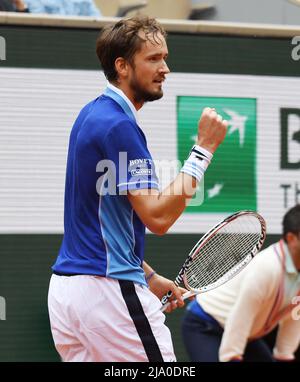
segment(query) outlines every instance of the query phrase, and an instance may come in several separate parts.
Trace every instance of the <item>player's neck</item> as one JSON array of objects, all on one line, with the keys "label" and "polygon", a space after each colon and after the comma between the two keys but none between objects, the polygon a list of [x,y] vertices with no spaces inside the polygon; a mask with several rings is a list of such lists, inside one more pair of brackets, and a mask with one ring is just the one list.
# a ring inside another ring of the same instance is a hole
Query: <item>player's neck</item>
[{"label": "player's neck", "polygon": [[123,92],[132,103],[136,110],[138,111],[143,106],[144,102],[145,101],[136,101],[133,91],[127,83],[113,82],[112,83],[113,85],[119,89],[123,91]]}]

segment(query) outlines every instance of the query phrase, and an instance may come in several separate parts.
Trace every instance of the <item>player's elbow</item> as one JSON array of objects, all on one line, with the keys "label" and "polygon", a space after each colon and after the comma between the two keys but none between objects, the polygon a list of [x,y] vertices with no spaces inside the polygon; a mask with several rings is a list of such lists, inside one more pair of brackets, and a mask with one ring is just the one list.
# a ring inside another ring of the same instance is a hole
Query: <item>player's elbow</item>
[{"label": "player's elbow", "polygon": [[150,224],[147,224],[147,228],[153,233],[159,236],[161,236],[165,235],[170,227],[167,223],[167,222],[161,219],[155,219],[152,221],[148,223]]},{"label": "player's elbow", "polygon": [[159,227],[154,230],[152,230],[150,231],[159,236],[162,236],[166,234],[168,230],[168,228],[163,227]]}]

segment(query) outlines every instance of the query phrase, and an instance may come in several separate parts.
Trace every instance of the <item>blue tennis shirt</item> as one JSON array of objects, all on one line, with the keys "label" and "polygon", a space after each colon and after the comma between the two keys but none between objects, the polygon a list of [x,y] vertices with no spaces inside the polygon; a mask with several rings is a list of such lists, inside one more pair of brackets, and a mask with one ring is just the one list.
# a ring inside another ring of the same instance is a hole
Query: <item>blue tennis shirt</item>
[{"label": "blue tennis shirt", "polygon": [[142,265],[144,253],[145,227],[133,209],[126,195],[126,191],[148,188],[159,188],[158,182],[152,158],[147,146],[145,135],[137,124],[134,107],[122,91],[109,84],[104,94],[87,104],[81,111],[75,122],[70,135],[66,174],[64,214],[64,238],[56,261],[52,268],[54,272],[65,274],[82,274],[95,275],[131,281],[146,285],[145,277]]}]

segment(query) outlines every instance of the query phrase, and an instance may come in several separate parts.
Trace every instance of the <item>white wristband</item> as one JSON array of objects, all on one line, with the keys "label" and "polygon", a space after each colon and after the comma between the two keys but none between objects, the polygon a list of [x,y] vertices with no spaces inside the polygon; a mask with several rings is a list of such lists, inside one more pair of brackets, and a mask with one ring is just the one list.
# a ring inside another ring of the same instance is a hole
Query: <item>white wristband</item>
[{"label": "white wristband", "polygon": [[209,151],[198,145],[194,145],[191,150],[190,155],[195,155],[197,154],[201,157],[197,159],[201,159],[210,162],[213,156],[213,154],[209,152]]},{"label": "white wristband", "polygon": [[199,183],[204,174],[213,156],[210,152],[198,145],[194,145],[190,152],[189,156],[181,170],[181,171],[190,175],[197,179]]}]

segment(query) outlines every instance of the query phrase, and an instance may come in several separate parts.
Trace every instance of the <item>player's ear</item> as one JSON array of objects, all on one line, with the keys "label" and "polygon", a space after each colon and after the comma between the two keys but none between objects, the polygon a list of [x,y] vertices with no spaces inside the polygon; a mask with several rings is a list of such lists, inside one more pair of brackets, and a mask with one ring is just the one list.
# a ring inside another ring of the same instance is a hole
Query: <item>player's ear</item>
[{"label": "player's ear", "polygon": [[292,232],[288,232],[285,237],[286,241],[288,244],[292,244],[296,239],[297,241],[297,236],[296,234]]},{"label": "player's ear", "polygon": [[115,61],[115,68],[118,74],[118,76],[120,79],[125,78],[128,76],[128,72],[129,66],[128,61],[126,60],[122,57],[118,57]]}]

